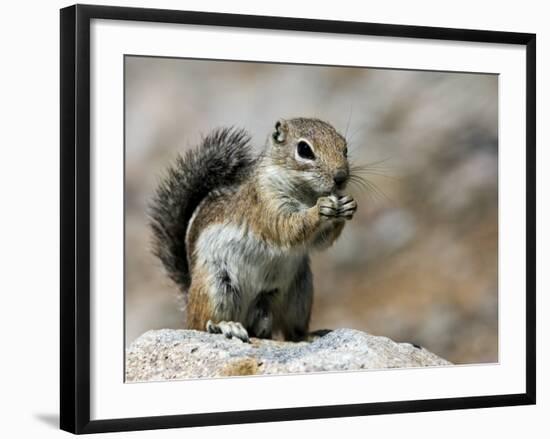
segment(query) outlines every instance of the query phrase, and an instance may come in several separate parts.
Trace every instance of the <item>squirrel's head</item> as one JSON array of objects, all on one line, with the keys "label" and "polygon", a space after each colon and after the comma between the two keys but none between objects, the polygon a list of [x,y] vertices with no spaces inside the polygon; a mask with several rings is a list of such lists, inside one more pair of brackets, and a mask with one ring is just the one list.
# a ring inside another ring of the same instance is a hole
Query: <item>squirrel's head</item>
[{"label": "squirrel's head", "polygon": [[287,179],[288,184],[303,192],[309,192],[317,196],[340,193],[345,188],[349,178],[349,166],[347,156],[347,143],[344,137],[340,134],[329,124],[318,119],[306,118],[297,118],[285,120],[281,119],[277,121],[268,142],[269,154],[272,163],[283,169],[281,178]]}]

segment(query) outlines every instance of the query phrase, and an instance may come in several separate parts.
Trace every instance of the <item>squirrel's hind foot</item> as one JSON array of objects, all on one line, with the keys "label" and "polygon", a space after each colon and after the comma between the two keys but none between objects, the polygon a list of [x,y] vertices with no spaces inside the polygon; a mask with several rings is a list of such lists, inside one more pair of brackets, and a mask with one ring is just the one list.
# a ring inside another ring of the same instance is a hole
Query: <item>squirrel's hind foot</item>
[{"label": "squirrel's hind foot", "polygon": [[206,331],[213,334],[222,334],[226,337],[230,339],[234,337],[237,338],[246,343],[250,343],[248,332],[240,322],[227,321],[223,321],[218,323],[214,323],[209,319],[206,325]]}]

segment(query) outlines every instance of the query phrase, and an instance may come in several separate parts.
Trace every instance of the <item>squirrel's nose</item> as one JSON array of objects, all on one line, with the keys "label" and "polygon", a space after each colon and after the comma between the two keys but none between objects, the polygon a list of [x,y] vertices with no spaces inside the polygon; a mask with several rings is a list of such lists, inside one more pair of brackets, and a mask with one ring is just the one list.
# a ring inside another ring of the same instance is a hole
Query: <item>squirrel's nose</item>
[{"label": "squirrel's nose", "polygon": [[339,188],[343,186],[347,180],[348,178],[348,172],[345,170],[340,169],[342,170],[338,170],[334,175],[333,178],[335,185]]}]

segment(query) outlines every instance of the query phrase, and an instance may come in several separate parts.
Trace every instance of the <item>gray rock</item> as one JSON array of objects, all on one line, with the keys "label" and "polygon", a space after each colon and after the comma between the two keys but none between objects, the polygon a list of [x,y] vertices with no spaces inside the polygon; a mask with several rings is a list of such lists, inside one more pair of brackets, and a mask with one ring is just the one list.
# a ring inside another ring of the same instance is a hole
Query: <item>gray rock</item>
[{"label": "gray rock", "polygon": [[126,353],[126,382],[156,381],[175,379],[247,375],[300,373],[370,369],[400,368],[450,365],[451,363],[424,349],[408,343],[397,343],[385,337],[374,336],[360,331],[349,329],[337,329],[310,342],[287,342],[272,340],[252,339],[250,343],[244,343],[237,339],[228,339],[221,335],[191,330],[176,330],[165,329],[148,331],[130,345]]}]

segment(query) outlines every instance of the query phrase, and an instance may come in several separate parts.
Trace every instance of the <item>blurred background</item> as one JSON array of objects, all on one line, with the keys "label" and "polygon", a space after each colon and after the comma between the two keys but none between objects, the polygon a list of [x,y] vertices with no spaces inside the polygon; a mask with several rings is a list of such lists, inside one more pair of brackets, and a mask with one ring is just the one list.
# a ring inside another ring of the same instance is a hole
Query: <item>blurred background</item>
[{"label": "blurred background", "polygon": [[249,130],[256,148],[261,149],[277,118],[319,117],[335,126],[348,140],[352,164],[371,164],[370,189],[350,188],[360,207],[335,246],[312,257],[315,291],[311,329],[349,327],[401,341],[414,342],[455,363],[498,362],[498,79],[496,75],[191,60],[126,56],[125,63],[126,246],[126,343],[150,329],[185,327],[185,313],[175,286],[168,280],[158,260],[150,252],[150,235],[146,214],[147,204],[165,168],[177,154],[195,146],[214,127],[235,125]]}]

